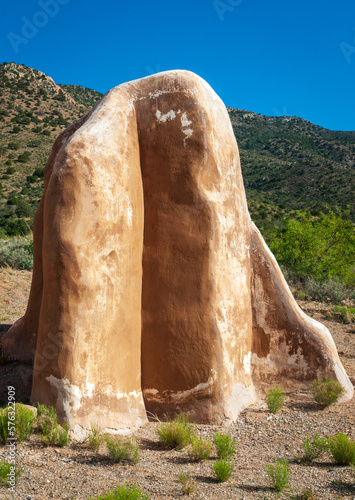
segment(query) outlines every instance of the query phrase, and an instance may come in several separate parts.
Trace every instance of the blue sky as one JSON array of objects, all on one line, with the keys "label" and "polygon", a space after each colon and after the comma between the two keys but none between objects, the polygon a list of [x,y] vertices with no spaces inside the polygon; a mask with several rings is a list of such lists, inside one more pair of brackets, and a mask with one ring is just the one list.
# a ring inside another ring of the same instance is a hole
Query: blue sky
[{"label": "blue sky", "polygon": [[188,69],[205,78],[228,106],[268,115],[295,115],[332,130],[355,130],[355,0],[294,0],[182,0],[173,2],[169,0],[133,0],[124,2],[115,0],[13,0],[2,4],[0,26],[0,62],[18,62],[45,72],[58,83],[71,83],[93,88],[104,93],[119,83],[146,76],[150,73],[172,69]]}]

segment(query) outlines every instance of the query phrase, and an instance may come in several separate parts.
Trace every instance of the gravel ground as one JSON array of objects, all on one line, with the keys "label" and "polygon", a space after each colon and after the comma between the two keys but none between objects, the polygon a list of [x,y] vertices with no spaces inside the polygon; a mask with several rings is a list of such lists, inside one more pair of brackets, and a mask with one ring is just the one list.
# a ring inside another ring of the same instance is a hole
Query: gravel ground
[{"label": "gravel ground", "polygon": [[[6,487],[0,487],[0,499],[64,499],[85,499],[98,496],[113,487],[125,484],[136,484],[149,494],[150,499],[168,499],[184,497],[178,477],[181,472],[193,477],[196,490],[189,497],[204,499],[273,499],[277,496],[270,487],[264,466],[284,457],[290,461],[290,487],[277,498],[284,499],[302,499],[301,493],[307,490],[314,492],[314,499],[355,499],[355,475],[349,466],[336,466],[328,454],[312,465],[300,465],[293,460],[307,434],[311,436],[317,431],[322,437],[342,432],[355,440],[355,400],[320,411],[307,391],[299,389],[294,393],[288,393],[286,404],[276,416],[270,414],[263,402],[256,405],[243,412],[237,422],[220,426],[196,425],[196,431],[199,436],[212,440],[216,431],[228,432],[237,439],[237,448],[233,458],[235,470],[227,483],[215,483],[211,467],[216,457],[214,452],[208,461],[197,464],[189,463],[187,451],[165,450],[160,447],[156,432],[156,423],[150,421],[135,434],[140,450],[140,461],[135,465],[114,463],[108,456],[104,444],[96,454],[85,444],[71,443],[66,448],[45,447],[35,434],[29,441],[17,445],[17,461],[23,472],[17,482],[15,494],[11,494]],[[329,305],[307,302],[300,302],[301,307],[314,318],[322,321],[330,330],[336,342],[341,359],[353,383],[355,382],[355,333],[352,325],[344,325],[334,319]],[[28,380],[30,367],[12,363],[0,367],[0,382],[3,388],[7,377],[19,381]],[[11,284],[11,280],[7,274],[8,280],[3,280],[0,289],[0,302],[6,303],[6,319],[2,319],[3,328],[16,319],[20,303],[27,302],[22,300],[20,292],[16,292],[15,311],[11,312],[11,301],[2,299],[6,289],[5,282]],[[28,291],[28,275],[18,275],[15,271],[16,285],[23,279]],[[25,387],[21,396],[24,401],[29,389]],[[6,447],[0,447],[0,458],[4,457]]]}]

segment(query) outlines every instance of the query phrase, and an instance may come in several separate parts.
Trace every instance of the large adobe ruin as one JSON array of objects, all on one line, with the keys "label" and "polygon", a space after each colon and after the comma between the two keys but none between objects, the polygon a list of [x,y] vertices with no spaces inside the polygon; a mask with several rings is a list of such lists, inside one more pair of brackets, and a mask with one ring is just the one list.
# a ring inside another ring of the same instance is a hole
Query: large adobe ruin
[{"label": "large adobe ruin", "polygon": [[121,430],[134,427],[146,420],[146,409],[161,416],[188,410],[195,421],[217,423],[226,417],[234,420],[240,411],[255,401],[262,383],[300,383],[326,376],[337,378],[344,388],[344,399],[351,398],[353,388],[340,362],[331,335],[325,327],[308,317],[297,306],[275,260],[249,216],[241,172],[238,148],[225,106],[205,81],[188,71],[171,71],[121,85],[109,91],[90,113],[64,131],[56,140],[46,166],[44,192],[34,221],[34,269],[32,287],[26,314],[2,338],[2,350],[16,360],[34,361],[32,400],[56,407],[60,416],[78,434],[95,422],[107,430]]}]

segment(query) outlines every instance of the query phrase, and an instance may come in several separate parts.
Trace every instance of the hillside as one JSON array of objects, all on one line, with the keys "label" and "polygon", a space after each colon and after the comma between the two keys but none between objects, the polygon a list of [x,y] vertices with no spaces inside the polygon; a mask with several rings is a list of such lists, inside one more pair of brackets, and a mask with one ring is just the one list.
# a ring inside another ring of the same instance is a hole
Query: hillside
[{"label": "hillside", "polygon": [[276,212],[283,209],[294,210],[298,209],[311,210],[314,215],[329,208],[345,209],[349,206],[353,219],[355,215],[354,197],[355,187],[355,132],[330,131],[297,117],[272,117],[259,115],[251,112],[228,108],[234,131],[239,145],[243,175],[247,195],[252,205],[251,212],[256,211],[264,212],[266,207],[263,203],[259,204],[257,200],[269,204],[275,205]]},{"label": "hillside", "polygon": [[0,187],[1,191],[0,206],[0,235],[9,235],[24,234],[30,229],[34,212],[39,202],[43,187],[43,169],[49,155],[53,142],[60,132],[87,112],[100,97],[100,93],[75,86],[59,86],[50,77],[39,71],[14,63],[4,64],[0,68]]},{"label": "hillside", "polygon": [[[245,111],[229,108],[229,113],[240,150],[243,174],[251,215],[262,231],[293,213],[297,209],[311,210],[314,215],[325,209],[338,207],[342,209],[349,205],[353,221],[355,216],[353,197],[355,189],[355,132],[333,132],[296,117],[268,117]],[[23,234],[29,231],[34,213],[39,201],[43,186],[43,169],[55,139],[61,131],[92,108],[102,95],[94,90],[75,85],[58,85],[48,76],[34,69],[14,63],[4,63],[0,68],[0,236]]]}]

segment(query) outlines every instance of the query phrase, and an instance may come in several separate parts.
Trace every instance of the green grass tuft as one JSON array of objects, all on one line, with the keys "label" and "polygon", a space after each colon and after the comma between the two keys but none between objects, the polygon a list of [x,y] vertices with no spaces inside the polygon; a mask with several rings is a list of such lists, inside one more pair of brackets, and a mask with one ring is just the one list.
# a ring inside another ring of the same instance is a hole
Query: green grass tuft
[{"label": "green grass tuft", "polygon": [[126,438],[119,436],[110,436],[106,435],[105,440],[109,453],[112,459],[116,462],[121,462],[125,460],[133,462],[134,464],[138,463],[139,459],[139,448],[135,441],[130,438]]},{"label": "green grass tuft", "polygon": [[160,422],[157,431],[158,436],[162,444],[166,448],[174,448],[181,449],[188,445],[191,439],[194,434],[194,424],[189,422],[189,415],[184,416],[181,412],[174,420],[170,420],[167,422]]}]

